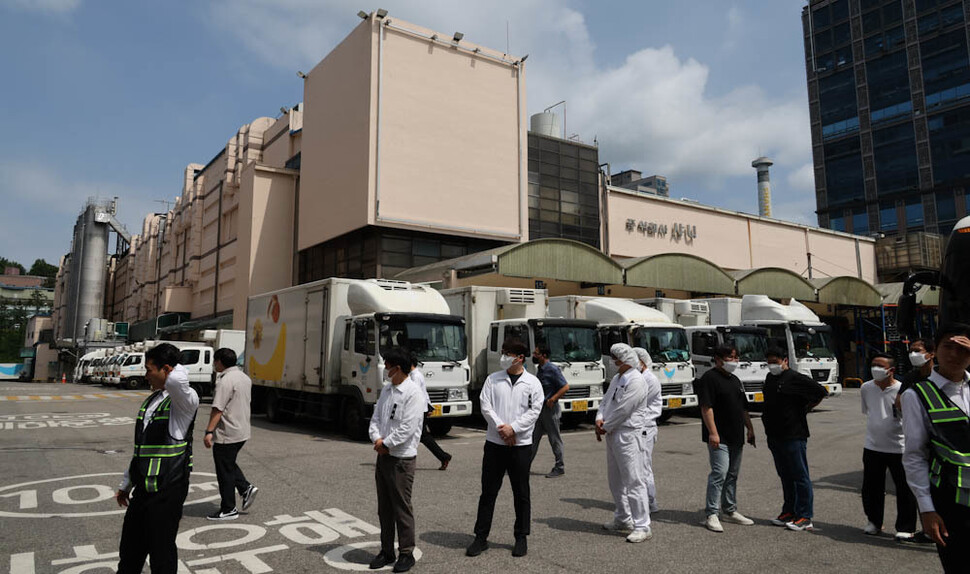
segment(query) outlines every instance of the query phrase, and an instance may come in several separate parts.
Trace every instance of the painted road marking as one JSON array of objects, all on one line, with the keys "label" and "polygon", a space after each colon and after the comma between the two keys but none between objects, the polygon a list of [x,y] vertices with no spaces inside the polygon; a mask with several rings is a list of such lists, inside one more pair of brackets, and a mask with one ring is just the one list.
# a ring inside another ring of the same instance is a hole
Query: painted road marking
[{"label": "painted road marking", "polygon": [[0,402],[9,401],[49,401],[72,400],[99,399],[130,398],[136,397],[140,398],[148,396],[150,393],[146,391],[137,391],[128,393],[101,393],[87,394],[65,395],[22,395],[0,396]]}]

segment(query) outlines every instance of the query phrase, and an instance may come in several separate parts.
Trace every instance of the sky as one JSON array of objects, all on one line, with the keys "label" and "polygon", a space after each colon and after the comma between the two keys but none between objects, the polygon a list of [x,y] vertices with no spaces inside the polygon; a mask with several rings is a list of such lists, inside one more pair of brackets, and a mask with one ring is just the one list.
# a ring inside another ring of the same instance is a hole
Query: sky
[{"label": "sky", "polygon": [[29,266],[37,257],[55,263],[69,250],[73,224],[87,197],[119,197],[118,217],[135,235],[146,213],[163,210],[181,191],[184,168],[190,163],[206,164],[242,126],[302,101],[302,83],[296,72],[313,68],[359,21],[355,13],[385,8],[393,16],[446,33],[461,31],[469,41],[530,58],[527,62],[527,105],[529,115],[565,99],[567,130],[587,143],[598,142],[601,162],[610,162],[613,173],[626,169],[667,176],[671,196],[757,214],[756,176],[750,161],[763,154],[772,158],[773,211],[776,218],[810,224],[816,223],[809,119],[800,14],[806,0],[381,0],[374,5],[336,0],[231,0],[144,2],[117,0],[0,0],[0,122],[8,135],[0,140],[0,255]]}]

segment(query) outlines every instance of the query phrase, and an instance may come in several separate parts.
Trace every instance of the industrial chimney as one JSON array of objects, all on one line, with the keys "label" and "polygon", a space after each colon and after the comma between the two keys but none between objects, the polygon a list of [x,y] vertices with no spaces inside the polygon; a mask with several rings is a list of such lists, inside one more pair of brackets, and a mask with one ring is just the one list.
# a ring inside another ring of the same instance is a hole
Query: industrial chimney
[{"label": "industrial chimney", "polygon": [[774,164],[768,157],[760,157],[752,162],[752,166],[757,170],[758,194],[759,206],[759,215],[763,217],[771,217],[771,193],[769,168]]}]

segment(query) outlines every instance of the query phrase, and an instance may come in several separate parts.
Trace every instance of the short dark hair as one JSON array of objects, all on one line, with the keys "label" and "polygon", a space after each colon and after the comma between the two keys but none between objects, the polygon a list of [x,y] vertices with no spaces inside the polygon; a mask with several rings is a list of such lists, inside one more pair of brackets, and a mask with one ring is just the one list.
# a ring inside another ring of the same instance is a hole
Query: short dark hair
[{"label": "short dark hair", "polygon": [[550,347],[546,344],[537,344],[536,348],[539,354],[546,357],[550,357],[551,353]]},{"label": "short dark hair", "polygon": [[159,369],[167,365],[174,368],[180,361],[181,351],[171,343],[162,343],[146,351],[145,356],[145,362],[151,361],[155,367]]},{"label": "short dark hair", "polygon": [[234,350],[224,347],[217,349],[214,353],[214,360],[219,362],[223,367],[228,368],[237,365],[237,356]]},{"label": "short dark hair", "polygon": [[945,340],[954,336],[961,336],[970,337],[970,325],[955,322],[951,322],[941,326],[936,333],[935,342],[936,346],[938,346]]},{"label": "short dark hair", "polygon": [[728,357],[737,352],[736,347],[732,344],[725,343],[717,346],[714,350],[714,357],[724,360]]},{"label": "short dark hair", "polygon": [[934,340],[926,337],[920,337],[922,338],[917,338],[910,341],[910,346],[917,343],[922,344],[926,352],[934,353],[936,349],[936,344]]},{"label": "short dark hair", "polygon": [[409,371],[412,365],[411,358],[405,351],[398,349],[389,349],[383,356],[384,363],[391,366],[400,367],[405,373]]},{"label": "short dark hair", "polygon": [[878,358],[886,359],[889,362],[890,368],[895,368],[896,364],[895,358],[888,354],[884,353],[876,353],[871,356],[869,360],[869,364],[871,365],[873,361]]},{"label": "short dark hair", "polygon": [[781,359],[788,359],[788,351],[778,346],[771,346],[766,350],[765,355],[766,358],[773,357]]},{"label": "short dark hair", "polygon": [[411,368],[414,368],[418,366],[420,362],[417,357],[415,353],[411,353],[409,352],[408,354]]},{"label": "short dark hair", "polygon": [[513,338],[504,341],[502,347],[502,354],[513,354],[519,356],[524,356],[529,354],[529,350],[525,343],[519,339]]}]

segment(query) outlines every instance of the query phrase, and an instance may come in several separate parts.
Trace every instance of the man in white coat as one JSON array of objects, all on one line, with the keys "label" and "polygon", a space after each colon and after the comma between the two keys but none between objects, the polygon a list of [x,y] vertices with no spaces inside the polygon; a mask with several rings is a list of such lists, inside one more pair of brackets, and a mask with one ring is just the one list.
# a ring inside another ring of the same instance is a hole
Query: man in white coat
[{"label": "man in white coat", "polygon": [[604,525],[607,530],[629,533],[626,541],[635,543],[642,542],[651,538],[648,494],[643,459],[646,441],[644,434],[646,419],[647,385],[639,371],[640,361],[637,355],[629,345],[620,343],[612,346],[610,351],[619,372],[611,382],[596,418],[596,433],[598,437],[606,436],[608,480],[616,507],[613,521]]},{"label": "man in white coat", "polygon": [[661,383],[651,371],[652,359],[647,350],[641,347],[633,348],[640,361],[640,370],[647,387],[647,399],[644,406],[645,410],[646,425],[643,433],[645,437],[643,460],[649,500],[649,506],[651,515],[659,511],[656,495],[655,475],[652,468],[652,455],[658,436],[657,422],[662,412],[662,400]]}]

